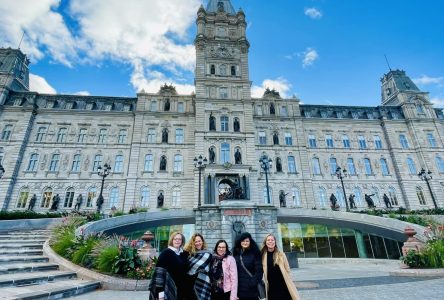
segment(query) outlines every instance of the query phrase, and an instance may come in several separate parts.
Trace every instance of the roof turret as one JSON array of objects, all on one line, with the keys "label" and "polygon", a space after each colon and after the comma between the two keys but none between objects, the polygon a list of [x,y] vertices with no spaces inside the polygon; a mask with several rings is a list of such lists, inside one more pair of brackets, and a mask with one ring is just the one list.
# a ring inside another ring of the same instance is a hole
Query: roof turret
[{"label": "roof turret", "polygon": [[236,15],[236,13],[232,5],[230,0],[209,0],[206,11],[209,13],[225,12],[228,14],[232,15]]}]

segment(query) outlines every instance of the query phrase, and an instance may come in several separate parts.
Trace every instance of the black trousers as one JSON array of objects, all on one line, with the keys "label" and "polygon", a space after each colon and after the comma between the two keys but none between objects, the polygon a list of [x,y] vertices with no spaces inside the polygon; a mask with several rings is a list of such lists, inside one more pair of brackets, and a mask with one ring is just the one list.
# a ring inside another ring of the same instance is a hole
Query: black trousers
[{"label": "black trousers", "polygon": [[215,294],[213,293],[211,297],[211,300],[230,300],[231,291],[230,293],[230,291],[225,293]]}]

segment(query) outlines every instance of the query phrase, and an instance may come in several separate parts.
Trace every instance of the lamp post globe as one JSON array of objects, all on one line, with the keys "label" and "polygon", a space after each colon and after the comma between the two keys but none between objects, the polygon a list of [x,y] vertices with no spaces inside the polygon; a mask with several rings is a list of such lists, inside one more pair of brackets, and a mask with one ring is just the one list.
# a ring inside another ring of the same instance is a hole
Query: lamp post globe
[{"label": "lamp post globe", "polygon": [[269,171],[272,167],[272,160],[265,154],[264,154],[259,158],[260,166],[264,171],[266,179],[267,200],[268,204],[271,204],[270,193],[269,188],[268,177],[268,173]]},{"label": "lamp post globe", "polygon": [[205,159],[202,155],[198,155],[200,156],[194,158],[194,165],[199,171],[199,177],[198,196],[198,207],[201,207],[201,182],[202,170],[207,166],[208,162],[207,158],[205,156]]}]

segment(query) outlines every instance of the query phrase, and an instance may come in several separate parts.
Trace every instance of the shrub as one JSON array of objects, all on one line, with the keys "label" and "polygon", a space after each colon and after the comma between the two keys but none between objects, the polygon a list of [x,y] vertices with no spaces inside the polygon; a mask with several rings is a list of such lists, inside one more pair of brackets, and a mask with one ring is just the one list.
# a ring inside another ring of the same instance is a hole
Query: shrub
[{"label": "shrub", "polygon": [[105,248],[101,249],[101,251],[96,258],[95,263],[95,268],[101,272],[106,273],[112,273],[114,264],[115,264],[116,258],[119,254],[119,249],[117,245],[112,245]]},{"label": "shrub", "polygon": [[99,241],[99,237],[91,235],[86,238],[80,237],[82,238],[77,239],[77,245],[74,246],[75,249],[72,254],[72,262],[76,264],[79,264],[88,268],[91,268],[93,264],[93,258],[91,255],[92,250],[94,247]]},{"label": "shrub", "polygon": [[76,249],[76,245],[78,245],[78,241],[76,240],[75,233],[76,228],[86,223],[85,217],[80,216],[68,216],[58,225],[53,228],[49,243],[55,252],[60,255],[66,258],[70,259],[73,253]]},{"label": "shrub", "polygon": [[118,256],[117,256],[113,266],[113,273],[118,274],[125,274],[136,269],[141,267],[142,266],[142,262],[137,252],[137,249],[132,247],[120,247],[120,250]]},{"label": "shrub", "polygon": [[116,210],[112,215],[114,217],[123,216],[125,213],[124,212],[120,210]]},{"label": "shrub", "polygon": [[31,211],[25,210],[27,211],[0,211],[0,220],[5,220],[26,219],[30,219],[51,218],[58,218],[62,217],[66,215],[66,213],[58,213],[50,212],[42,213]]},{"label": "shrub", "polygon": [[133,270],[128,271],[127,275],[130,279],[131,278],[139,280],[144,279],[151,279],[153,275],[157,261],[157,257],[154,257],[148,260],[149,261],[142,262],[142,264],[140,267]]}]

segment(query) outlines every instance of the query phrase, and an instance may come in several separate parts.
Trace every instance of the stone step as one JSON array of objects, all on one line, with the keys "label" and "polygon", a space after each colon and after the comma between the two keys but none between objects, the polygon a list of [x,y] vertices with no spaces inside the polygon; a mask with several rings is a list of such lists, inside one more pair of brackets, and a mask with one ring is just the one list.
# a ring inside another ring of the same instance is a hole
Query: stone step
[{"label": "stone step", "polygon": [[93,281],[77,279],[73,280],[64,280],[49,282],[45,284],[24,286],[22,287],[4,287],[0,289],[1,299],[15,300],[16,299],[46,299],[50,300],[55,299],[60,299],[74,296],[89,292],[100,288],[100,281]]},{"label": "stone step", "polygon": [[58,270],[59,266],[56,264],[42,262],[44,263],[16,263],[6,264],[0,265],[0,274],[11,274],[29,272],[47,271]]},{"label": "stone step", "polygon": [[19,245],[20,244],[33,242],[31,243],[42,243],[42,244],[47,240],[45,239],[40,238],[36,239],[30,239],[26,240],[18,239],[15,237],[12,239],[0,239],[0,244],[11,244],[11,243]]},{"label": "stone step", "polygon": [[21,248],[13,248],[1,249],[0,247],[0,256],[2,255],[6,255],[10,256],[19,255],[43,255],[43,249],[24,249],[20,247]]},{"label": "stone step", "polygon": [[0,234],[0,240],[8,240],[12,239],[16,240],[20,239],[21,240],[31,240],[42,239],[46,240],[51,235],[32,235],[14,234]]},{"label": "stone step", "polygon": [[0,255],[0,265],[3,265],[11,263],[16,263],[20,262],[25,263],[43,262],[47,262],[50,260],[46,257],[42,256],[30,256],[32,255],[26,256],[14,256]]},{"label": "stone step", "polygon": [[71,271],[60,271],[56,270],[56,271],[37,272],[16,274],[8,274],[0,275],[0,293],[2,287],[11,286],[22,286],[34,284],[40,284],[53,281],[60,280],[65,280],[70,279],[77,278],[76,273]]},{"label": "stone step", "polygon": [[29,241],[18,244],[19,243],[6,243],[0,244],[0,249],[14,249],[18,248],[25,249],[25,248],[30,249],[43,249],[43,243],[35,243],[32,241]]}]

